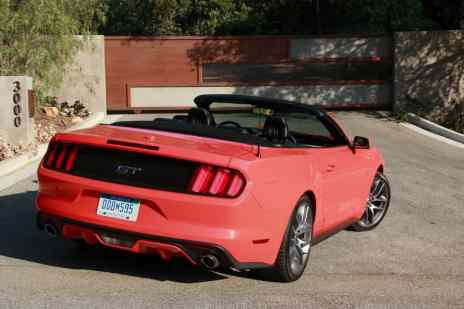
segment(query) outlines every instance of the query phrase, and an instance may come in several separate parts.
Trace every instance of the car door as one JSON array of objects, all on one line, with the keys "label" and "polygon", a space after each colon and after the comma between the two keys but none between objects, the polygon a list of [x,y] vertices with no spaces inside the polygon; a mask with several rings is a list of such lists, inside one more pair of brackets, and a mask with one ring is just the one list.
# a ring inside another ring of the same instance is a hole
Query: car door
[{"label": "car door", "polygon": [[366,182],[365,157],[362,150],[352,148],[349,139],[335,120],[329,115],[325,113],[315,115],[303,115],[296,113],[287,113],[286,117],[290,133],[298,138],[295,142],[302,141],[310,147],[306,149],[308,161],[314,172],[311,186],[317,186],[319,204],[322,211],[323,226],[322,231],[328,231],[355,219],[361,214],[367,199]]},{"label": "car door", "polygon": [[324,216],[324,229],[329,230],[340,227],[350,221],[356,219],[366,202],[368,189],[367,180],[368,176],[365,161],[365,155],[360,151],[353,152],[351,148],[347,146],[339,146],[322,149],[320,149],[321,156],[318,167],[320,175],[319,184],[322,199]]}]

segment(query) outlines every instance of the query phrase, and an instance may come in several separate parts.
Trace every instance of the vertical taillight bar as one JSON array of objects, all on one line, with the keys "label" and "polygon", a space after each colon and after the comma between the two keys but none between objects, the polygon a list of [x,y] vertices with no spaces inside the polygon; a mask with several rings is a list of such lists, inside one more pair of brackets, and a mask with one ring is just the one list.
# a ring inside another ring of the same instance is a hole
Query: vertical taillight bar
[{"label": "vertical taillight bar", "polygon": [[77,156],[78,148],[77,146],[72,146],[72,148],[69,155],[67,160],[66,163],[65,169],[66,171],[70,171],[73,167],[75,160]]},{"label": "vertical taillight bar", "polygon": [[192,192],[199,193],[203,193],[206,191],[214,176],[214,172],[213,167],[209,166],[200,166],[196,171],[193,178],[190,188]]},{"label": "vertical taillight bar", "polygon": [[209,187],[208,193],[212,195],[223,195],[226,189],[229,184],[229,181],[231,177],[231,171],[226,169],[217,169],[215,175],[211,184]]},{"label": "vertical taillight bar", "polygon": [[241,193],[245,183],[243,178],[244,177],[239,174],[235,174],[232,178],[230,184],[226,193],[227,196],[234,197]]},{"label": "vertical taillight bar", "polygon": [[56,143],[54,143],[50,145],[50,151],[47,158],[46,159],[46,165],[49,167],[51,167],[54,160],[55,159],[58,147],[58,144]]},{"label": "vertical taillight bar", "polygon": [[57,158],[57,160],[54,166],[58,169],[61,169],[66,155],[67,154],[67,150],[69,146],[65,144],[62,148]]}]

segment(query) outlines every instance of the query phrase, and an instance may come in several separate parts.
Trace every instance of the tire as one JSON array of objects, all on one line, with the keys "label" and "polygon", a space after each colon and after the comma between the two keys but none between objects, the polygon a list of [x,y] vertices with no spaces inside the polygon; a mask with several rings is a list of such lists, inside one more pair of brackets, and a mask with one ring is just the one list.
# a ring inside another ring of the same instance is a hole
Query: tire
[{"label": "tire", "polygon": [[370,189],[368,201],[364,212],[362,216],[358,221],[351,225],[350,230],[353,230],[359,232],[372,230],[376,227],[382,222],[386,215],[390,204],[391,194],[390,185],[388,180],[386,176],[380,172],[377,172]]},{"label": "tire", "polygon": [[298,202],[292,214],[279,250],[278,256],[273,267],[267,270],[268,274],[273,280],[281,282],[291,282],[299,279],[302,275],[308,263],[311,247],[313,220],[312,201],[304,195]]}]

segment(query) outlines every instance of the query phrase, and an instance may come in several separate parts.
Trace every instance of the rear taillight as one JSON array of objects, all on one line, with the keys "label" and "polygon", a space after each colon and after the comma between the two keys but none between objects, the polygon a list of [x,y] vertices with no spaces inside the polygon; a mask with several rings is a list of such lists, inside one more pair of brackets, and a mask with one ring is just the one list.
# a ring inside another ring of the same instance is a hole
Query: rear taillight
[{"label": "rear taillight", "polygon": [[78,153],[79,147],[75,145],[69,144],[60,143],[52,142],[49,147],[49,149],[45,157],[44,162],[45,167],[58,170],[71,171],[73,167]]},{"label": "rear taillight", "polygon": [[243,175],[237,171],[225,168],[203,165],[198,167],[192,179],[190,187],[190,191],[194,193],[224,197],[236,197],[242,192],[245,182]]}]

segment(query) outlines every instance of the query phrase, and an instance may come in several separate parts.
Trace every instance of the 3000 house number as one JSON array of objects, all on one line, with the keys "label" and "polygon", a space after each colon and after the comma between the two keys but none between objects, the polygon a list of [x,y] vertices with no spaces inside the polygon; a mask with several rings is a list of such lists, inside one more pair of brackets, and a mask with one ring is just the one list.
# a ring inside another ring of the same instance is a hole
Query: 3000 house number
[{"label": "3000 house number", "polygon": [[20,106],[21,100],[21,96],[20,92],[21,88],[21,85],[19,81],[15,81],[13,84],[14,88],[13,89],[13,94],[12,98],[13,102],[14,125],[16,127],[20,127],[21,125],[21,116],[20,118],[21,110],[21,104]]}]

